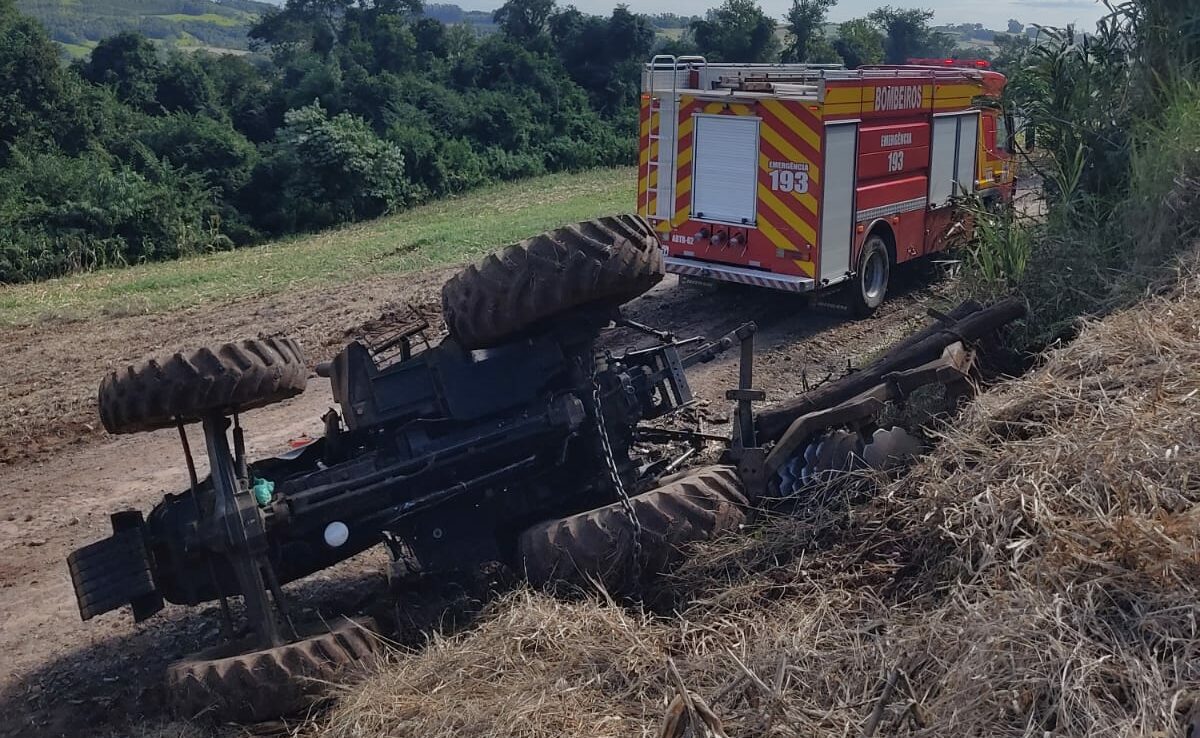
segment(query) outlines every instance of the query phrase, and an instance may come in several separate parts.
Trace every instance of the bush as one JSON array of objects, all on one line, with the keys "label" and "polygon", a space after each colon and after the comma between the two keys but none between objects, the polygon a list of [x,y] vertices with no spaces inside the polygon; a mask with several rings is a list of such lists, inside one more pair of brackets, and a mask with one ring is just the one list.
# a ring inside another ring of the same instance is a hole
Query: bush
[{"label": "bush", "polygon": [[1200,63],[1200,6],[1150,0],[1136,0],[1121,6],[1101,22],[1096,34],[1080,35],[1071,30],[1043,29],[1042,39],[1024,52],[1009,88],[1014,103],[1030,113],[1037,126],[1040,149],[1028,162],[1042,178],[1047,211],[1037,217],[982,221],[967,261],[966,289],[987,297],[1006,290],[1023,296],[1030,305],[1030,323],[1019,340],[1031,351],[1074,333],[1079,315],[1102,315],[1141,296],[1180,252],[1195,245],[1200,229],[1200,98],[1197,94],[1197,67]]},{"label": "bush", "polygon": [[281,184],[281,208],[272,214],[273,225],[289,230],[319,228],[361,218],[377,217],[405,205],[414,192],[405,174],[403,154],[395,145],[382,140],[360,119],[345,113],[331,117],[316,103],[285,114],[285,125],[279,132],[270,170]]},{"label": "bush", "polygon": [[17,149],[0,179],[0,283],[24,281],[81,270],[174,258],[233,245],[218,232],[217,206],[202,178],[155,159],[151,153],[144,150],[138,171],[101,152],[90,152],[75,157],[55,152],[36,152]]},{"label": "bush", "polygon": [[211,190],[219,207],[223,231],[237,244],[255,241],[256,235],[239,208],[243,201],[243,191],[259,159],[259,152],[251,142],[227,123],[203,116],[176,114],[148,121],[139,139],[157,157],[184,171],[200,176],[207,188]]}]

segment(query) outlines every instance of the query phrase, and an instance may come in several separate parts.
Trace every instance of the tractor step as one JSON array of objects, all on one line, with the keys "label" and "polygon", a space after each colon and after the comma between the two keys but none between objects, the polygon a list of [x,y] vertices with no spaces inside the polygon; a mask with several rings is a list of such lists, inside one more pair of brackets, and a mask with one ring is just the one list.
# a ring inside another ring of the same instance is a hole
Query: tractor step
[{"label": "tractor step", "polygon": [[76,550],[68,556],[68,565],[81,616],[85,620],[128,604],[132,606],[135,620],[144,620],[162,609],[163,601],[154,584],[143,534],[144,521],[140,512],[127,511],[112,515],[113,534],[107,538]]}]

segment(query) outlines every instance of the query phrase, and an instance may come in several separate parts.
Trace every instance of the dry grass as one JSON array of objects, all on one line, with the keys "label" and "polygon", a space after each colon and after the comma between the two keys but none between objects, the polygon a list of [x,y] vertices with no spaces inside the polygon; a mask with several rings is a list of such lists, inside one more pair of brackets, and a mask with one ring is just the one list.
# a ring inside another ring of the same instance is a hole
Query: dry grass
[{"label": "dry grass", "polygon": [[722,717],[729,735],[1165,736],[1184,735],[1184,717],[1200,692],[1200,466],[1200,268],[1190,263],[1171,292],[1086,327],[1075,343],[1051,355],[1040,369],[979,398],[920,466],[864,503],[830,497],[787,516],[768,517],[754,533],[710,545],[662,588],[653,613],[596,599],[570,603],[523,591],[494,606],[478,626],[467,634],[434,640],[419,652],[394,654],[379,671],[343,694],[319,731],[340,738],[386,736],[655,736],[672,692],[667,657],[677,663],[684,682]]}]

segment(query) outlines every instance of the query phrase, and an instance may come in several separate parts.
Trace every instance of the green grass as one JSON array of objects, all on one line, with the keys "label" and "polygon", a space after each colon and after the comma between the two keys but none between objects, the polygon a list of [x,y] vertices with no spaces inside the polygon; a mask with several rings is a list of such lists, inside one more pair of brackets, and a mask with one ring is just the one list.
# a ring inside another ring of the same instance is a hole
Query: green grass
[{"label": "green grass", "polygon": [[227,16],[210,13],[191,15],[177,13],[171,14],[148,16],[174,22],[195,22],[210,23],[224,27],[233,27],[245,24],[248,19]]},{"label": "green grass", "polygon": [[636,173],[631,167],[574,174],[558,174],[485,188],[469,194],[417,207],[398,215],[311,235],[294,237],[259,246],[189,258],[100,271],[29,284],[0,286],[0,324],[26,324],[47,318],[84,319],[101,314],[131,314],[160,312],[243,297],[345,283],[382,274],[398,273],[465,260],[547,229],[603,215],[635,210]]},{"label": "green grass", "polygon": [[92,43],[84,44],[72,44],[59,42],[67,56],[71,59],[81,59],[87,56],[96,45]]}]

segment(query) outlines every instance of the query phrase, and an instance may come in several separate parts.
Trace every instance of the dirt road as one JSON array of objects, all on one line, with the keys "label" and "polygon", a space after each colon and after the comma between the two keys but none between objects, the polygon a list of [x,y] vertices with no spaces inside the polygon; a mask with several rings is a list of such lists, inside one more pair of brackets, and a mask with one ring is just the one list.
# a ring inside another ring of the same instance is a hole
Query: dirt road
[{"label": "dirt road", "polygon": [[[221,306],[149,316],[104,316],[88,321],[0,329],[5,381],[0,389],[0,647],[0,735],[44,736],[101,734],[162,713],[157,679],[166,662],[219,639],[219,620],[210,609],[170,608],[148,622],[135,625],[127,612],[110,613],[86,624],[80,621],[64,562],[70,550],[108,534],[108,513],[124,507],[149,508],[164,492],[184,489],[187,477],[174,431],[114,438],[101,435],[94,414],[94,390],[103,371],[111,366],[205,342],[280,331],[299,338],[313,362],[329,358],[345,340],[373,327],[378,319],[405,302],[436,314],[439,287],[452,269],[440,269],[331,290],[243,300]],[[718,336],[751,319],[760,325],[755,382],[777,400],[797,393],[802,372],[813,382],[857,364],[924,322],[924,305],[937,302],[933,267],[899,269],[893,295],[872,321],[853,321],[827,308],[809,308],[797,297],[752,289],[680,284],[672,277],[627,308],[630,317],[680,334]],[[246,416],[251,456],[272,455],[296,437],[320,432],[319,417],[331,403],[327,383],[314,377],[307,393],[291,401]],[[288,588],[303,608],[330,615],[353,608],[358,599],[380,588],[382,555],[375,550]],[[715,430],[729,419],[723,391],[736,383],[736,356],[728,355],[691,373],[692,384]]]}]

